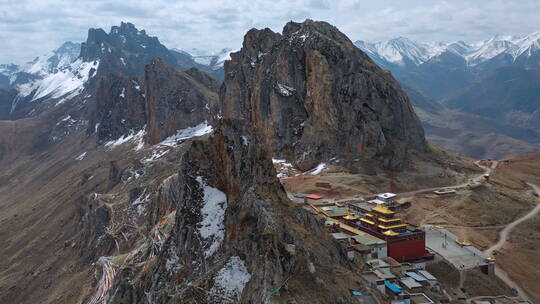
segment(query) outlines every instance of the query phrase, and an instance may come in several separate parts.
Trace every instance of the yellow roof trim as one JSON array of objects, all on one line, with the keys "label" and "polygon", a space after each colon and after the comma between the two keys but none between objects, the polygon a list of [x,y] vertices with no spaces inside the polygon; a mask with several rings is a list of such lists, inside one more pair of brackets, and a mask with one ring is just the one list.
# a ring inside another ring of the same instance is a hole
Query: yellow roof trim
[{"label": "yellow roof trim", "polygon": [[382,218],[378,218],[379,221],[387,223],[390,222],[401,221],[401,219],[399,218],[394,218],[388,219]]},{"label": "yellow roof trim", "polygon": [[350,214],[348,216],[347,214],[344,218],[344,219],[349,220],[354,220],[359,219],[355,216]]},{"label": "yellow roof trim", "polygon": [[386,226],[382,225],[378,225],[379,228],[384,229],[391,229],[405,227],[408,225],[406,224],[396,224],[398,225]]},{"label": "yellow roof trim", "polygon": [[365,218],[361,218],[360,221],[368,223],[373,225],[375,224],[374,222],[370,220]]},{"label": "yellow roof trim", "polygon": [[382,205],[378,205],[371,210],[376,212],[387,215],[395,214],[395,212],[386,207]]},{"label": "yellow roof trim", "polygon": [[398,233],[397,233],[391,230],[389,230],[382,233],[387,236],[396,236],[400,234]]},{"label": "yellow roof trim", "polygon": [[369,217],[374,217],[374,215],[370,213],[366,213],[365,215]]}]

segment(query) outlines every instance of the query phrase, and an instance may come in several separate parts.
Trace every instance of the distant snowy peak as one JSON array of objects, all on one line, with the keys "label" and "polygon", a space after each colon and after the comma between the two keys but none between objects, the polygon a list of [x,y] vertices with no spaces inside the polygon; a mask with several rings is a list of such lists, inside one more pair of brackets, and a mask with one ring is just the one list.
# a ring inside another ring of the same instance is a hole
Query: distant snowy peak
[{"label": "distant snowy peak", "polygon": [[20,100],[24,99],[31,102],[47,98],[59,98],[64,97],[68,99],[73,97],[81,92],[85,84],[95,73],[99,65],[99,61],[84,62],[82,59],[78,59],[81,47],[81,43],[66,42],[58,48],[44,55],[37,57],[32,61],[16,69],[13,73],[15,80],[17,75],[26,74],[33,75],[27,81],[12,83],[18,91],[18,98],[14,101],[13,108],[15,108]]},{"label": "distant snowy peak", "polygon": [[39,75],[42,76],[55,72],[59,70],[67,67],[77,59],[80,53],[81,43],[66,42],[59,47],[59,48],[41,56],[37,57],[32,61],[22,66],[21,71],[26,73]]},{"label": "distant snowy peak", "polygon": [[500,54],[504,53],[515,46],[514,42],[507,40],[500,40],[496,37],[491,38],[480,45],[478,49],[474,50],[470,53],[465,55],[465,57],[471,66],[488,60],[493,58]]},{"label": "distant snowy peak", "polygon": [[231,59],[230,54],[239,50],[223,49],[222,50],[218,55],[216,62],[214,65],[214,67],[221,68],[224,66],[224,62]]},{"label": "distant snowy peak", "polygon": [[17,86],[17,90],[19,91],[19,97],[24,98],[31,97],[31,101],[36,101],[46,97],[51,98],[57,98],[64,97],[69,99],[81,93],[87,81],[95,75],[99,65],[99,61],[87,62],[82,61],[82,59],[77,59],[76,61],[67,66],[62,68],[55,72],[46,75],[41,79]]},{"label": "distant snowy peak", "polygon": [[515,42],[516,46],[513,50],[512,56],[516,58],[522,55],[526,55],[531,56],[533,52],[540,52],[540,31],[537,31],[516,41]]},{"label": "distant snowy peak", "polygon": [[362,41],[356,41],[355,45],[366,53],[374,60],[384,64],[391,64],[401,66],[405,66],[409,64],[419,65],[436,56],[444,52],[451,52],[464,58],[469,65],[476,65],[494,58],[502,54],[510,55],[515,61],[517,57],[530,56],[540,51],[540,30],[526,36],[509,36],[497,35],[489,39],[469,44],[463,41],[459,41],[448,43],[435,42],[421,43],[402,37],[380,42],[373,43]]},{"label": "distant snowy peak", "polygon": [[218,51],[210,51],[193,48],[191,49],[187,49],[183,50],[179,49],[172,49],[175,51],[181,53],[189,54],[193,59],[196,63],[207,66],[214,70],[216,70],[223,67],[225,61],[230,59],[230,53],[234,52],[234,50],[228,48],[224,48]]},{"label": "distant snowy peak", "polygon": [[355,44],[361,49],[369,55],[375,55],[381,59],[393,64],[395,64],[403,66],[411,63],[415,65],[418,65],[426,61],[437,52],[437,44],[430,45],[419,43],[403,37],[399,37],[388,41],[373,43],[358,41]]},{"label": "distant snowy peak", "polygon": [[9,81],[5,85],[11,86],[15,86],[28,83],[37,79],[41,79],[51,74],[57,73],[59,71],[68,67],[78,58],[80,51],[81,43],[66,42],[59,47],[59,48],[37,57],[33,60],[22,65],[8,64],[0,64],[0,76],[2,75],[8,77]]}]

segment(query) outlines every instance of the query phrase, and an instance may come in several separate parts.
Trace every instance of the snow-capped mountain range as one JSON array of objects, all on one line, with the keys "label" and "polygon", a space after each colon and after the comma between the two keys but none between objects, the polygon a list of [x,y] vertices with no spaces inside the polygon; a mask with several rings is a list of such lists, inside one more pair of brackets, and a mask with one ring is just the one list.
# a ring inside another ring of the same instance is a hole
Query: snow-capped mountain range
[{"label": "snow-capped mountain range", "polygon": [[14,86],[18,92],[17,98],[13,101],[12,112],[19,102],[23,100],[30,102],[36,101],[46,97],[49,98],[59,98],[64,97],[67,99],[71,98],[80,93],[88,79],[94,75],[99,65],[99,60],[86,62],[79,58],[81,43],[66,42],[57,49],[38,57],[31,61],[21,66],[13,65],[9,65],[10,69],[0,70],[0,72],[9,77],[9,85]]},{"label": "snow-capped mountain range", "polygon": [[237,51],[229,48],[224,48],[218,51],[210,51],[193,48],[189,49],[171,49],[173,51],[191,56],[196,63],[209,67],[213,70],[217,70],[223,67],[225,61],[230,59],[230,53]]},{"label": "snow-capped mountain range", "polygon": [[450,52],[465,59],[469,66],[474,66],[492,59],[498,56],[508,56],[511,60],[516,61],[523,57],[531,56],[540,50],[540,30],[525,36],[505,36],[497,35],[489,39],[473,43],[467,43],[462,41],[458,41],[449,43],[437,42],[424,43],[413,41],[407,38],[401,37],[385,41],[373,43],[359,40],[355,42],[355,45],[368,54],[371,58],[384,67],[391,65],[395,65],[403,67],[410,66],[417,66],[445,52]]},{"label": "snow-capped mountain range", "polygon": [[23,65],[7,64],[0,65],[0,88],[8,88],[15,89],[17,97],[12,101],[11,110],[12,114],[17,108],[25,107],[33,103],[51,99],[57,99],[56,104],[61,104],[80,94],[86,87],[90,79],[98,78],[112,72],[124,74],[130,76],[139,76],[144,73],[145,65],[155,58],[161,58],[166,64],[181,70],[187,70],[194,67],[208,73],[217,78],[222,74],[223,62],[227,59],[231,50],[227,49],[204,55],[198,54],[192,55],[180,50],[170,50],[160,43],[157,37],[148,36],[144,30],[139,31],[131,24],[122,22],[120,26],[113,26],[108,34],[101,29],[90,29],[87,41],[83,43],[66,42],[57,49],[37,57],[33,60]]},{"label": "snow-capped mountain range", "polygon": [[35,77],[43,77],[49,74],[54,73],[66,68],[78,58],[80,52],[81,44],[67,41],[57,49],[39,56],[23,65],[9,64],[0,64],[0,75],[3,75],[9,78],[9,85],[17,84],[18,83],[27,82],[19,77],[25,76],[32,75]]},{"label": "snow-capped mountain range", "polygon": [[31,74],[46,75],[57,71],[63,69],[67,67],[77,59],[80,53],[81,44],[67,41],[59,47],[59,48],[41,56],[36,57],[34,60],[21,67],[21,71]]}]

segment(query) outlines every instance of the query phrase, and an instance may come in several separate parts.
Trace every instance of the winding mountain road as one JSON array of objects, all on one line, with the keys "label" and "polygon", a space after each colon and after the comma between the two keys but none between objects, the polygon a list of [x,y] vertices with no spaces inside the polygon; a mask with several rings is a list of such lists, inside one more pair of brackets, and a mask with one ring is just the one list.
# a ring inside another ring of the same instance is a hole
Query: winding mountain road
[{"label": "winding mountain road", "polygon": [[491,166],[483,166],[480,161],[476,161],[475,164],[476,165],[484,170],[484,172],[470,179],[466,182],[450,186],[429,188],[421,189],[408,192],[397,193],[397,198],[404,198],[413,197],[419,194],[436,191],[442,189],[451,189],[455,190],[465,188],[470,184],[479,183],[485,180],[484,175],[489,175],[493,172],[500,162],[496,161],[491,161]]},{"label": "winding mountain road", "polygon": [[[494,252],[498,251],[505,245],[508,240],[510,234],[516,226],[532,218],[540,213],[540,202],[538,202],[536,206],[523,216],[508,224],[505,228],[500,231],[498,241],[492,246],[486,250],[484,252],[486,256],[492,256]],[[530,298],[526,292],[522,289],[511,279],[509,277],[506,272],[499,267],[495,267],[495,274],[508,285],[513,288],[517,291],[519,296],[524,299],[532,302]],[[530,183],[526,183],[538,194],[540,194],[540,187]]]},{"label": "winding mountain road", "polygon": [[[527,220],[537,215],[540,211],[540,203],[539,203],[525,215],[508,224],[499,234],[499,238],[498,242],[489,248],[485,252],[486,256],[492,256],[493,252],[498,250],[503,247],[508,240],[510,232],[517,226]],[[540,189],[538,186],[528,183],[527,184],[533,188],[536,193],[540,193]]]}]

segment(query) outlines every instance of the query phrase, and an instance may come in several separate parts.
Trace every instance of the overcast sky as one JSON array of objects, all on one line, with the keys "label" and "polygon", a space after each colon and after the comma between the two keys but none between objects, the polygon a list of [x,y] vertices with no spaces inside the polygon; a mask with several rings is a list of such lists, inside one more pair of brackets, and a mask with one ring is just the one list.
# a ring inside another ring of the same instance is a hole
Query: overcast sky
[{"label": "overcast sky", "polygon": [[353,40],[379,41],[401,36],[421,41],[483,40],[497,33],[504,34],[521,35],[540,30],[540,0],[450,0],[446,1],[426,0],[273,0],[266,1],[252,0],[125,0],[121,1],[101,0],[0,0],[0,63],[14,62],[21,63],[55,48],[65,41],[83,42],[86,38],[87,29],[91,27],[102,27],[108,32],[111,26],[124,21],[132,22],[140,29],[146,29],[148,34],[159,37],[166,46],[187,49],[194,48],[215,50],[226,47],[235,49],[240,47],[244,33],[251,28],[261,28],[268,27],[279,32],[288,20],[301,21],[307,18],[327,21],[337,26]]}]

